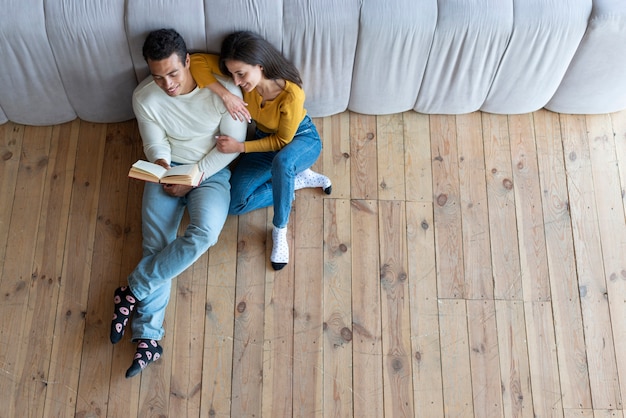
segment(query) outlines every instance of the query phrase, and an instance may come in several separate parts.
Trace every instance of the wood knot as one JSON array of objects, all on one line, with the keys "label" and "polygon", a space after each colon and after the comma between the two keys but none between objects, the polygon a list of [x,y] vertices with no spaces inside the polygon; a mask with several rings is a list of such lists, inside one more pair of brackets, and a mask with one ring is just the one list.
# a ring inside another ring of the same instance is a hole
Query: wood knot
[{"label": "wood knot", "polygon": [[429,225],[427,221],[426,220],[422,220],[421,224],[420,224],[422,229],[424,230],[428,230],[429,229]]},{"label": "wood knot", "polygon": [[402,370],[403,368],[403,364],[401,360],[396,358],[392,362],[392,367],[395,372],[398,372]]},{"label": "wood knot", "polygon": [[347,246],[344,244],[340,244],[339,247],[338,247],[341,252],[346,253],[348,250]]},{"label": "wood knot", "polygon": [[503,183],[503,187],[508,190],[511,190],[513,187],[513,183],[510,179],[506,178],[507,179],[504,179],[502,183]]},{"label": "wood knot", "polygon": [[345,152],[342,154],[343,158],[348,159],[350,158],[350,154]]},{"label": "wood knot", "polygon": [[438,205],[441,206],[445,206],[446,202],[447,204],[448,196],[445,194],[441,194],[437,196],[436,200]]},{"label": "wood knot", "polygon": [[5,161],[6,161],[10,160],[13,156],[13,153],[9,151],[7,151],[2,155],[2,159]]},{"label": "wood knot", "polygon": [[343,327],[340,332],[340,334],[343,340],[347,342],[351,341],[353,337],[352,332],[348,327]]},{"label": "wood knot", "polygon": [[370,132],[368,134],[367,132],[366,138],[369,140],[373,140],[374,138],[374,134]]},{"label": "wood knot", "polygon": [[212,311],[212,307],[211,303],[206,303],[205,306],[205,310],[207,313],[211,313]]},{"label": "wood knot", "polygon": [[237,305],[237,310],[239,313],[243,313],[246,309],[246,303],[243,301]]},{"label": "wood knot", "polygon": [[570,152],[570,155],[569,153],[568,157],[570,160],[571,161],[575,161],[577,158],[577,154],[574,152]]}]

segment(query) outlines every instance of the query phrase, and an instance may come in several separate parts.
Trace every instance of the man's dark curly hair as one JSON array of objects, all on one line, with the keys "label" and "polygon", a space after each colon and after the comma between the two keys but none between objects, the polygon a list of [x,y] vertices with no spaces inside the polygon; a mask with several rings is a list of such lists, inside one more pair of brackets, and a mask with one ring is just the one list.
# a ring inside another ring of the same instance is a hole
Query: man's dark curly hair
[{"label": "man's dark curly hair", "polygon": [[144,43],[142,52],[145,60],[159,61],[170,57],[173,53],[177,54],[184,65],[188,51],[184,40],[180,34],[173,29],[159,29],[149,33]]}]

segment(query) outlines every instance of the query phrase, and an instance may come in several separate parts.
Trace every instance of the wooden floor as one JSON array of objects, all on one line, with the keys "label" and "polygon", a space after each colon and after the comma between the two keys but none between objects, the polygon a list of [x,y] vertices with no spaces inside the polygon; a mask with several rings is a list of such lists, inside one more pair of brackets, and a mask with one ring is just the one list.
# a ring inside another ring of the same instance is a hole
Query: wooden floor
[{"label": "wooden floor", "polygon": [[291,261],[283,271],[275,272],[269,267],[271,208],[228,219],[217,245],[176,280],[166,318],[163,357],[132,380],[123,377],[136,349],[127,335],[116,347],[108,340],[113,290],[123,282],[141,256],[140,206],[143,183],[126,177],[130,164],[143,155],[135,121],[106,125],[76,121],[52,127],[33,127],[7,123],[0,126],[0,417],[373,417],[625,417],[626,378],[626,111],[609,115],[577,116],[540,112],[513,116],[474,113],[460,116],[428,116],[411,112],[378,117],[348,113],[315,120],[326,145],[316,168],[333,178],[332,196],[311,189],[298,191],[290,223]]}]

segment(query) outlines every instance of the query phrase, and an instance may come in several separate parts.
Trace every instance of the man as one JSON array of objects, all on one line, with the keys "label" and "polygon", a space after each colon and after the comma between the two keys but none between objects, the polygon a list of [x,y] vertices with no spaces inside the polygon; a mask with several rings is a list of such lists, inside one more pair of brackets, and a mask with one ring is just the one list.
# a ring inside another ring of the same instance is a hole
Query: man
[{"label": "man", "polygon": [[[173,279],[189,267],[215,243],[227,217],[230,200],[229,170],[227,166],[238,155],[220,153],[216,147],[216,137],[220,134],[228,135],[243,143],[246,133],[246,124],[230,116],[220,97],[208,89],[199,89],[190,72],[190,57],[183,38],[173,29],[162,29],[149,33],[142,50],[151,74],[133,93],[133,107],[142,139],[144,152],[148,160],[167,168],[171,165],[197,163],[204,176],[202,182],[196,187],[151,183],[145,183],[142,207],[143,257],[128,278],[128,285],[116,289],[114,297],[114,310],[110,337],[112,344],[119,343],[132,314],[132,340],[137,343],[137,350],[133,361],[125,376],[132,377],[161,356],[163,350],[158,342],[164,335],[163,322]],[[177,237],[177,231],[186,206],[189,213],[190,222],[183,235]],[[241,97],[241,92],[230,82],[223,83],[230,90]]]}]

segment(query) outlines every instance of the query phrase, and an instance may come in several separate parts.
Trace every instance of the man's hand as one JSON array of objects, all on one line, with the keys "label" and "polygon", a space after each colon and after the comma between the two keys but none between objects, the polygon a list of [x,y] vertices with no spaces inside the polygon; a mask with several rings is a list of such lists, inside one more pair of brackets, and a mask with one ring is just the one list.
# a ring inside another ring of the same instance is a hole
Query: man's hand
[{"label": "man's hand", "polygon": [[194,188],[192,186],[169,184],[163,184],[163,190],[169,195],[175,197],[183,197],[188,193]]},{"label": "man's hand", "polygon": [[219,135],[215,137],[217,141],[216,146],[218,150],[223,153],[238,153],[245,152],[244,144],[227,135]]},{"label": "man's hand", "polygon": [[[185,195],[194,188],[191,186],[182,185],[166,184],[162,185],[164,191],[169,195],[175,197],[181,197],[185,196]],[[169,170],[171,167],[164,159],[160,159],[153,162]]]}]

